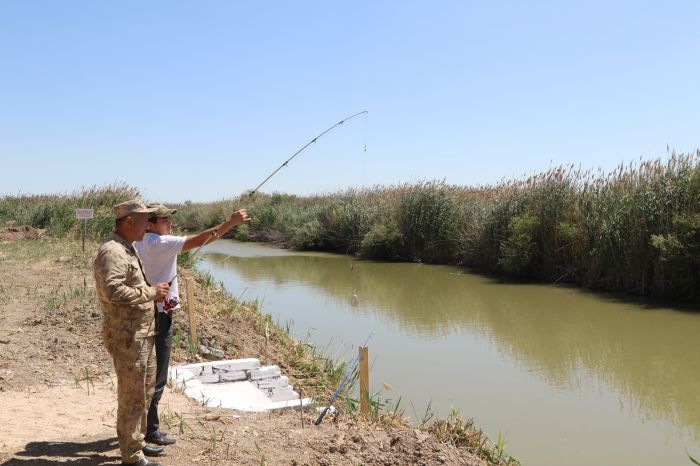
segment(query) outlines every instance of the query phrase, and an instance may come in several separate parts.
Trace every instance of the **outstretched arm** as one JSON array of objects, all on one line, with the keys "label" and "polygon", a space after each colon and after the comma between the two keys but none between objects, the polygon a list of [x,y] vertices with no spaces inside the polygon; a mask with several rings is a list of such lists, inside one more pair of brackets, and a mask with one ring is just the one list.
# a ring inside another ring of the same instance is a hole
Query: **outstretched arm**
[{"label": "outstretched arm", "polygon": [[199,234],[187,237],[182,249],[183,252],[189,250],[208,244],[226,234],[229,230],[238,225],[250,221],[250,219],[245,209],[240,209],[235,211],[221,224],[203,231]]}]

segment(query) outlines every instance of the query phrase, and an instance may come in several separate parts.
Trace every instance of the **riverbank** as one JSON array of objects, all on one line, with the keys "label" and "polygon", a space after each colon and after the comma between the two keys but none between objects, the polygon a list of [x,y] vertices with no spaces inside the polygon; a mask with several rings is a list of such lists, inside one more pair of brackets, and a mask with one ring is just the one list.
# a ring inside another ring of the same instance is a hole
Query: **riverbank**
[{"label": "riverbank", "polygon": [[[50,464],[79,462],[86,465],[119,464],[115,435],[115,382],[110,361],[100,342],[101,313],[95,303],[91,264],[98,243],[89,241],[84,255],[77,240],[54,240],[31,229],[31,234],[45,239],[22,239],[0,242],[0,410],[8,414],[0,431],[0,461],[4,464]],[[498,446],[491,445],[480,431],[458,417],[427,423],[420,429],[409,427],[400,416],[380,410],[365,420],[347,411],[315,428],[316,411],[287,411],[260,415],[205,408],[172,390],[166,390],[162,422],[179,440],[161,461],[166,465],[217,464],[411,464],[506,464],[508,458]],[[224,351],[226,358],[257,357],[264,363],[278,364],[304,394],[325,400],[344,372],[345,366],[323,358],[312,347],[293,340],[252,305],[239,302],[214,285],[208,276],[199,276],[195,285],[200,343]],[[179,314],[176,325],[181,330],[172,364],[201,359],[187,343],[187,321]],[[181,278],[191,272],[180,270]]]}]

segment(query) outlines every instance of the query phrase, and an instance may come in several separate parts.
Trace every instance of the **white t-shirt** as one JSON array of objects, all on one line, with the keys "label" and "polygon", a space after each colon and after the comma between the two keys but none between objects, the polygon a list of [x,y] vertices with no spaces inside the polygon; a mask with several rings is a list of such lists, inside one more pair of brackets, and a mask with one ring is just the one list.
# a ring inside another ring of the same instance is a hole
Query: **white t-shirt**
[{"label": "white t-shirt", "polygon": [[178,282],[176,275],[177,271],[177,256],[182,250],[187,237],[183,237],[168,235],[160,235],[149,232],[144,235],[143,240],[135,242],[134,245],[141,259],[147,281],[152,285],[163,282],[167,283],[171,281],[169,291],[165,299],[165,303],[173,303],[172,298],[176,298],[176,304],[165,306],[162,301],[157,303],[158,310],[162,312],[165,310],[172,310],[180,307],[179,301]]}]

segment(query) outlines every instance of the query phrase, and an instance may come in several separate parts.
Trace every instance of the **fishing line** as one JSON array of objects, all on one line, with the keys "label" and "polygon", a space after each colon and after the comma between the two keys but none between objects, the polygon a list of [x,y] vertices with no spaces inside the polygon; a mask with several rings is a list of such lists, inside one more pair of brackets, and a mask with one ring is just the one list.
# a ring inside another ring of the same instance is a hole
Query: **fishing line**
[{"label": "fishing line", "polygon": [[[362,114],[368,114],[368,111],[365,110],[357,113],[345,118],[327,129],[317,136],[311,140],[284,162],[264,180],[255,188],[249,193],[249,197],[251,197],[271,178],[278,172],[283,168],[293,159],[299,154],[312,144],[317,142],[317,140],[338,126],[344,124],[345,122]],[[365,142],[365,151],[366,149],[366,140]]]},{"label": "fishing line", "polygon": [[[352,115],[345,118],[327,129],[312,139],[286,160],[249,193],[247,197],[252,197],[258,190],[283,168],[287,166],[289,162],[302,152],[312,144],[317,142],[320,138],[335,128],[356,117],[363,114],[368,115],[368,111],[365,110]],[[218,233],[215,229],[208,238],[204,242],[190,257],[190,259],[194,258],[207,243],[213,238],[218,237]],[[364,149],[366,153],[366,133],[365,136],[365,142]]]},{"label": "fishing line", "polygon": [[365,136],[363,152],[363,162],[362,167],[361,180],[363,188],[365,187],[365,174],[366,162],[367,148],[368,126],[368,120],[369,118],[368,113],[365,119]]}]

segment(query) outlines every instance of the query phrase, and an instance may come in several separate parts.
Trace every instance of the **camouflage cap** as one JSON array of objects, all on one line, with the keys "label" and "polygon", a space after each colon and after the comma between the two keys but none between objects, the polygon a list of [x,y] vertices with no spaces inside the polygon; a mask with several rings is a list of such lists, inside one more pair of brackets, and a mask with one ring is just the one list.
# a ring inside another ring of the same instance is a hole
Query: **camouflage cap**
[{"label": "camouflage cap", "polygon": [[176,213],[177,211],[176,209],[172,209],[162,204],[158,203],[151,203],[146,207],[154,209],[153,213],[152,213],[151,217],[168,217]]},{"label": "camouflage cap", "polygon": [[156,210],[152,208],[148,208],[145,204],[142,199],[136,198],[131,200],[118,204],[113,207],[113,211],[115,219],[119,219],[135,213],[151,213]]}]

